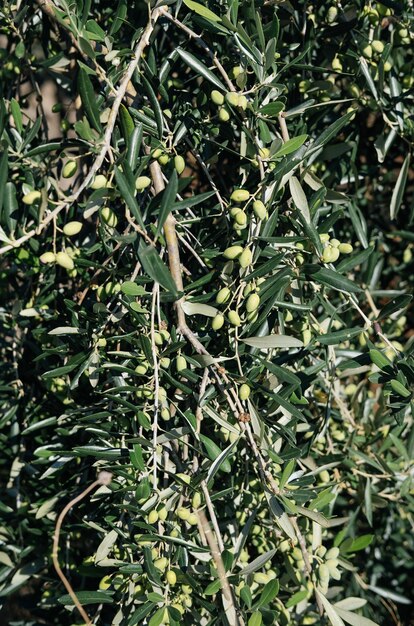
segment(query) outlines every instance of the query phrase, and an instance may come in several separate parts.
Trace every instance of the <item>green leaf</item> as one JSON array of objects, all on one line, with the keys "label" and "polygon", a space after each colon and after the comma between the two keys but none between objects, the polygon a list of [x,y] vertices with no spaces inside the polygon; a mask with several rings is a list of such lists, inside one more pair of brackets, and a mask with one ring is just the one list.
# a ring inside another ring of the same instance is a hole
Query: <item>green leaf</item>
[{"label": "green leaf", "polygon": [[290,608],[297,605],[298,604],[308,596],[308,591],[306,590],[302,590],[297,592],[285,603],[286,608]]},{"label": "green leaf", "polygon": [[255,611],[250,617],[248,622],[248,626],[261,626],[262,624],[262,615],[259,611]]},{"label": "green leaf", "polygon": [[148,293],[142,285],[138,285],[137,283],[130,281],[125,281],[121,286],[121,292],[129,296],[139,296],[148,295]]},{"label": "green leaf", "polygon": [[346,293],[360,293],[362,290],[356,283],[351,281],[342,275],[335,271],[327,268],[322,268],[316,272],[312,274],[312,280],[315,280],[320,283],[333,288],[334,289]]},{"label": "green leaf", "polygon": [[315,589],[315,593],[316,597],[320,600],[330,621],[332,626],[345,626],[342,620],[337,611],[329,602],[323,594],[317,589]]},{"label": "green leaf", "polygon": [[127,179],[124,174],[116,165],[114,169],[115,178],[119,188],[120,193],[125,201],[131,212],[143,230],[146,230],[138,204],[135,197],[135,188],[133,188],[131,184],[128,183]]},{"label": "green leaf", "polygon": [[183,2],[188,8],[204,18],[210,21],[215,22],[220,22],[222,19],[209,9],[203,5],[199,3],[192,0],[183,0]]},{"label": "green leaf", "polygon": [[392,389],[396,394],[405,398],[407,398],[411,396],[412,395],[410,391],[399,381],[396,379],[391,379],[390,384]]},{"label": "green leaf", "polygon": [[343,609],[339,607],[335,604],[333,608],[339,616],[341,618],[346,622],[352,626],[377,626],[379,625],[368,618],[362,616]]},{"label": "green leaf", "polygon": [[0,159],[0,221],[2,218],[2,213],[4,197],[5,190],[5,186],[7,181],[8,175],[8,154],[6,150],[2,152]]},{"label": "green leaf", "polygon": [[221,81],[216,77],[214,73],[210,70],[198,59],[190,53],[181,49],[182,48],[177,48],[177,52],[179,55],[187,64],[192,69],[221,90],[223,91],[227,91],[227,89]]},{"label": "green leaf", "polygon": [[274,548],[264,553],[257,557],[239,572],[239,576],[246,576],[262,568],[264,564],[268,562],[276,553],[278,551]]},{"label": "green leaf", "polygon": [[177,172],[174,170],[171,175],[170,179],[165,189],[163,190],[162,195],[160,207],[157,227],[156,234],[156,239],[161,232],[167,218],[173,208],[178,188],[178,179]]},{"label": "green leaf", "polygon": [[[213,462],[221,455],[223,451],[219,447],[213,440],[208,437],[204,435],[200,435],[200,439],[204,446],[208,456]],[[224,472],[229,473],[231,472],[231,466],[229,461],[224,457],[219,468]]]},{"label": "green leaf", "polygon": [[284,104],[281,102],[276,101],[265,105],[259,108],[257,112],[264,116],[275,117],[276,117],[282,112],[284,108]]},{"label": "green leaf", "polygon": [[298,179],[293,175],[289,180],[289,186],[292,198],[294,203],[296,207],[301,213],[309,225],[311,219],[307,199],[302,187]]},{"label": "green leaf", "polygon": [[215,595],[221,588],[221,583],[220,579],[216,579],[207,586],[204,591],[204,595],[208,596],[211,595]]},{"label": "green leaf", "polygon": [[23,129],[23,120],[21,111],[20,106],[16,99],[12,98],[10,102],[10,108],[13,119],[17,130],[20,135],[22,135]]},{"label": "green leaf", "polygon": [[[79,601],[82,605],[99,604],[112,604],[114,601],[112,597],[114,593],[113,591],[77,591],[76,595]],[[74,606],[74,602],[68,593],[58,598],[58,602],[63,605]]]},{"label": "green leaf", "polygon": [[394,314],[394,313],[403,309],[410,303],[412,299],[412,295],[405,294],[403,295],[397,296],[385,305],[380,311],[377,319],[380,320],[387,318]]},{"label": "green leaf", "polygon": [[323,345],[337,345],[342,342],[347,341],[360,334],[363,330],[363,328],[358,327],[351,329],[344,329],[325,334],[318,337],[318,341]]},{"label": "green leaf", "polygon": [[122,133],[127,144],[129,147],[131,137],[135,129],[135,125],[133,120],[126,106],[122,104],[120,105],[119,114],[121,123]]},{"label": "green leaf", "polygon": [[355,539],[350,538],[345,541],[340,547],[341,552],[350,553],[356,552],[364,549],[370,545],[374,538],[374,535],[370,534],[366,534],[368,535],[363,535]]},{"label": "green leaf", "polygon": [[349,112],[337,120],[321,133],[314,142],[309,148],[306,154],[307,158],[308,157],[315,152],[328,143],[333,137],[337,136],[340,131],[344,126],[348,124],[351,119],[354,115],[354,112]]},{"label": "green leaf", "polygon": [[267,335],[269,336],[253,337],[246,338],[239,340],[252,347],[261,349],[262,350],[267,350],[275,348],[299,348],[303,346],[303,342],[297,338],[285,335]]},{"label": "green leaf", "polygon": [[410,153],[408,153],[405,159],[398,176],[393,192],[390,205],[390,218],[392,221],[396,217],[402,202],[407,181],[408,174],[410,162]]},{"label": "green leaf", "polygon": [[164,621],[164,616],[166,609],[165,607],[160,607],[154,614],[149,621],[149,626],[160,626]]},{"label": "green leaf", "polygon": [[176,297],[178,296],[178,292],[176,286],[168,268],[160,257],[155,247],[151,245],[144,245],[141,240],[140,244],[138,254],[144,270],[153,280],[161,285],[165,289],[170,292]]},{"label": "green leaf", "polygon": [[85,70],[81,68],[78,74],[78,86],[79,92],[85,112],[90,123],[99,133],[103,130],[100,121],[99,110],[96,103],[96,93],[91,80]]},{"label": "green leaf", "polygon": [[272,159],[282,157],[280,156],[285,156],[299,149],[307,139],[308,135],[304,134],[296,137],[292,138],[285,142],[282,146],[276,153],[272,155]]},{"label": "green leaf", "polygon": [[259,599],[255,606],[257,608],[265,606],[269,604],[278,594],[280,585],[278,579],[273,579],[267,583],[263,589]]},{"label": "green leaf", "polygon": [[208,317],[215,317],[219,311],[218,309],[209,305],[204,304],[190,301],[187,300],[182,303],[182,308],[187,315],[191,316],[196,314],[201,315]]}]

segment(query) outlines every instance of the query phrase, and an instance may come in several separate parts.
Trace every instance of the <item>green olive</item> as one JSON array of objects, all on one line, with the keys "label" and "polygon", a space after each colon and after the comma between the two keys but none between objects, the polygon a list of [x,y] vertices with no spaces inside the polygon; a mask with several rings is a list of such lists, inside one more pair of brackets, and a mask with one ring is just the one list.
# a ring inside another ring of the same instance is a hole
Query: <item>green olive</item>
[{"label": "green olive", "polygon": [[223,105],[224,101],[224,97],[222,93],[217,90],[213,90],[211,93],[211,101],[215,104],[219,106]]},{"label": "green olive", "polygon": [[238,203],[247,201],[249,199],[250,195],[249,191],[245,189],[237,189],[232,192],[232,193],[230,197],[230,200]]},{"label": "green olive", "polygon": [[241,254],[239,258],[239,263],[242,268],[246,268],[251,265],[253,256],[252,252],[249,248],[245,248]]},{"label": "green olive", "polygon": [[71,221],[73,222],[68,222],[63,228],[63,233],[67,236],[74,236],[78,234],[82,229],[83,225],[82,222],[76,221]]}]

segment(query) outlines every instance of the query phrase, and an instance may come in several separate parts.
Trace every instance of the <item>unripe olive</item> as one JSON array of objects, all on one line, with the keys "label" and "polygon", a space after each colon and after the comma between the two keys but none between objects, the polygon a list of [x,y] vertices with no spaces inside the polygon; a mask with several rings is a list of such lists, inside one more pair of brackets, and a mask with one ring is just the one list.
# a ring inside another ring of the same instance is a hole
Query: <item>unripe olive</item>
[{"label": "unripe olive", "polygon": [[97,344],[98,347],[106,347],[107,343],[107,342],[106,338],[102,337],[98,339]]},{"label": "unripe olive", "polygon": [[230,289],[226,287],[222,287],[224,288],[220,289],[216,296],[216,303],[221,304],[223,304],[228,301],[229,297],[230,297],[231,293]]},{"label": "unripe olive", "polygon": [[224,102],[224,97],[222,93],[217,90],[213,90],[211,93],[211,99],[213,103],[219,106],[221,106]]},{"label": "unripe olive", "polygon": [[392,67],[392,63],[389,61],[385,61],[383,65],[384,69],[384,72],[388,72],[391,71]]},{"label": "unripe olive", "polygon": [[243,250],[243,246],[235,245],[228,248],[223,252],[223,256],[227,259],[232,260],[238,257],[242,254]]},{"label": "unripe olive", "polygon": [[327,551],[325,556],[326,560],[333,559],[337,559],[339,555],[340,551],[338,547],[333,547]]},{"label": "unripe olive", "polygon": [[334,238],[330,240],[330,245],[336,248],[338,248],[341,242],[337,239]]},{"label": "unripe olive", "polygon": [[33,204],[41,198],[41,192],[37,191],[31,191],[23,196],[22,200],[24,204],[28,205],[32,205]]},{"label": "unripe olive", "polygon": [[160,334],[164,341],[168,341],[169,340],[171,336],[169,331],[167,329],[163,328],[160,330]]},{"label": "unripe olive", "polygon": [[148,370],[148,366],[147,363],[143,362],[145,363],[141,363],[135,368],[135,372],[139,375],[144,375],[146,374]]},{"label": "unripe olive", "polygon": [[263,585],[267,584],[269,582],[269,578],[267,574],[261,572],[257,572],[254,574],[253,581],[257,583]]},{"label": "unripe olive", "polygon": [[166,579],[168,583],[170,586],[174,586],[175,585],[177,581],[177,577],[174,571],[172,570],[168,570],[166,573]]},{"label": "unripe olive", "polygon": [[49,251],[50,252],[46,252],[41,255],[40,258],[41,263],[45,264],[54,263],[56,260],[56,256],[53,252]]},{"label": "unripe olive", "polygon": [[240,66],[234,66],[231,71],[232,76],[236,79],[243,71],[243,70],[242,66],[238,65]]},{"label": "unripe olive", "polygon": [[246,311],[250,313],[256,311],[260,303],[260,296],[256,293],[252,293],[248,298],[246,304]]},{"label": "unripe olive", "polygon": [[362,53],[365,58],[370,59],[372,58],[372,52],[373,54],[372,46],[369,44],[368,44],[362,49]]},{"label": "unripe olive", "polygon": [[63,228],[63,233],[67,236],[74,236],[78,234],[81,230],[83,226],[82,222],[76,221],[71,221],[73,222],[68,222]]},{"label": "unripe olive", "polygon": [[177,473],[176,476],[177,477],[186,484],[189,485],[191,481],[191,477],[187,474],[183,473]]},{"label": "unripe olive", "polygon": [[263,202],[259,200],[255,200],[253,203],[253,210],[257,218],[261,220],[265,219],[267,215],[267,211],[265,206]]},{"label": "unripe olive", "polygon": [[239,392],[239,396],[240,400],[244,401],[248,399],[250,395],[251,391],[250,386],[245,383],[243,383],[240,387]]},{"label": "unripe olive", "polygon": [[241,210],[236,214],[235,218],[235,222],[240,226],[243,226],[247,224],[247,216],[245,212]]},{"label": "unripe olive", "polygon": [[236,311],[234,310],[230,310],[228,313],[228,317],[229,321],[233,326],[237,326],[237,327],[241,325],[241,321],[240,317]]},{"label": "unripe olive", "polygon": [[162,346],[163,344],[163,338],[161,334],[162,333],[156,332],[154,334],[154,343],[158,346]]},{"label": "unripe olive", "polygon": [[161,521],[165,521],[166,520],[168,516],[168,512],[165,506],[163,506],[158,512],[158,516]]},{"label": "unripe olive", "polygon": [[222,107],[219,109],[218,116],[220,121],[223,122],[228,122],[230,118],[230,114],[228,110],[224,107]]},{"label": "unripe olive", "polygon": [[151,510],[148,516],[148,523],[151,524],[155,524],[158,520],[159,519],[158,512],[155,510]]},{"label": "unripe olive", "polygon": [[188,524],[189,524],[192,526],[196,526],[198,523],[198,517],[195,513],[191,513],[187,520]]},{"label": "unripe olive", "polygon": [[243,110],[246,110],[248,103],[246,96],[242,95],[241,94],[238,98],[238,101],[237,106]]},{"label": "unripe olive", "polygon": [[99,583],[99,589],[102,590],[107,590],[111,585],[111,575],[107,575],[102,578]]},{"label": "unripe olive", "polygon": [[61,251],[56,254],[56,263],[62,267],[66,269],[71,270],[74,268],[74,263],[72,259],[66,252]]},{"label": "unripe olive", "polygon": [[310,81],[308,80],[301,80],[298,85],[300,94],[301,93],[306,93],[306,92],[309,88],[311,85]]},{"label": "unripe olive", "polygon": [[307,328],[302,331],[302,341],[305,347],[306,346],[310,343],[310,342],[312,338],[312,334],[309,328]]},{"label": "unripe olive", "polygon": [[340,60],[336,55],[332,61],[332,69],[337,72],[340,72],[344,69]]},{"label": "unripe olive", "polygon": [[327,233],[323,233],[319,235],[320,239],[321,242],[324,243],[328,242],[330,238],[330,235]]},{"label": "unripe olive", "polygon": [[378,40],[373,40],[371,44],[372,48],[376,53],[381,54],[384,50],[385,45],[384,44],[382,41]]},{"label": "unripe olive", "polygon": [[186,165],[183,157],[177,154],[174,158],[174,166],[179,176],[184,170]]},{"label": "unripe olive", "polygon": [[106,188],[108,184],[107,178],[103,175],[97,175],[93,180],[90,186],[92,189],[97,190],[102,188]]},{"label": "unripe olive", "polygon": [[118,219],[114,212],[108,207],[103,207],[100,213],[103,222],[108,226],[112,228],[116,227],[118,220]]},{"label": "unripe olive", "polygon": [[194,509],[198,509],[200,507],[201,503],[201,497],[200,493],[196,492],[193,497],[192,500],[192,505]]},{"label": "unripe olive", "polygon": [[62,170],[62,174],[63,178],[70,178],[76,173],[77,169],[78,166],[76,161],[68,161],[65,165]]},{"label": "unripe olive", "polygon": [[270,154],[270,150],[268,148],[264,147],[263,147],[259,149],[259,154],[260,158],[264,160],[269,158]]},{"label": "unripe olive", "polygon": [[327,21],[328,23],[332,23],[335,22],[338,15],[338,10],[336,6],[330,6],[327,13]]},{"label": "unripe olive", "polygon": [[233,207],[230,209],[230,213],[231,217],[235,218],[237,214],[241,212],[243,210],[239,207]]},{"label": "unripe olive", "polygon": [[176,368],[177,372],[183,371],[183,370],[187,368],[187,362],[184,356],[180,355],[176,357]]},{"label": "unripe olive", "polygon": [[167,398],[167,393],[165,389],[166,388],[160,387],[158,389],[158,399],[160,403],[162,403],[166,402]]},{"label": "unripe olive", "polygon": [[322,470],[319,474],[319,480],[323,483],[328,483],[330,480],[330,476],[328,471],[326,470]]},{"label": "unripe olive", "polygon": [[166,557],[162,557],[160,558],[155,560],[154,563],[154,567],[160,571],[165,571],[165,570],[168,565],[168,560]]},{"label": "unripe olive", "polygon": [[165,369],[169,368],[171,363],[171,359],[167,357],[164,357],[160,358],[160,366]]},{"label": "unripe olive", "polygon": [[253,256],[252,252],[249,248],[245,248],[241,254],[239,258],[239,263],[242,268],[246,268],[251,265]]},{"label": "unripe olive", "polygon": [[223,315],[222,314],[218,314],[213,318],[212,323],[212,329],[216,331],[221,329],[224,324],[225,319]]},{"label": "unripe olive", "polygon": [[191,513],[190,509],[184,507],[180,507],[176,512],[177,517],[181,518],[180,519],[185,521],[188,520],[188,519],[191,514]]},{"label": "unripe olive", "polygon": [[168,421],[170,418],[170,412],[168,408],[167,407],[163,407],[161,410],[160,414],[161,418],[165,421]]},{"label": "unripe olive", "polygon": [[326,564],[320,564],[318,568],[318,577],[321,581],[325,582],[329,581],[330,577],[330,572]]},{"label": "unripe olive", "polygon": [[237,107],[238,105],[239,98],[239,94],[235,92],[227,92],[225,96],[226,102],[232,106]]},{"label": "unripe olive", "polygon": [[157,148],[152,151],[152,155],[153,159],[158,159],[163,153],[161,149],[159,148]]},{"label": "unripe olive", "polygon": [[164,165],[165,165],[169,162],[170,158],[168,154],[164,153],[160,155],[157,160],[158,160],[159,164]]},{"label": "unripe olive", "polygon": [[323,249],[322,259],[324,263],[330,263],[336,261],[339,256],[339,252],[338,248],[335,248],[329,245]]},{"label": "unripe olive", "polygon": [[237,189],[232,192],[230,199],[231,200],[238,203],[247,201],[249,199],[250,195],[249,191],[245,189]]},{"label": "unripe olive", "polygon": [[348,254],[352,253],[353,249],[353,247],[351,244],[345,243],[341,243],[338,247],[340,253],[344,254]]},{"label": "unripe olive", "polygon": [[136,178],[135,187],[137,191],[141,191],[145,189],[150,186],[152,181],[150,180],[152,179],[147,176],[140,176]]}]

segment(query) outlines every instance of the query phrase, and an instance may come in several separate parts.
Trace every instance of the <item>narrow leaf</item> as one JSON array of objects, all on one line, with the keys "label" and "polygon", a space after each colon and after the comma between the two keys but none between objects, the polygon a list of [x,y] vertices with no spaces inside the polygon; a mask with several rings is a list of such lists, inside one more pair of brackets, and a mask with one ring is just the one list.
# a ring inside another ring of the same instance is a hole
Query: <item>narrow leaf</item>
[{"label": "narrow leaf", "polygon": [[81,68],[78,75],[78,86],[79,92],[86,115],[91,124],[98,132],[102,131],[99,115],[99,110],[96,103],[96,93],[91,80],[85,70]]},{"label": "narrow leaf", "polygon": [[394,188],[391,200],[390,209],[390,218],[392,221],[396,217],[402,202],[403,197],[407,180],[410,162],[410,154],[408,154],[405,159],[400,171],[399,175]]}]

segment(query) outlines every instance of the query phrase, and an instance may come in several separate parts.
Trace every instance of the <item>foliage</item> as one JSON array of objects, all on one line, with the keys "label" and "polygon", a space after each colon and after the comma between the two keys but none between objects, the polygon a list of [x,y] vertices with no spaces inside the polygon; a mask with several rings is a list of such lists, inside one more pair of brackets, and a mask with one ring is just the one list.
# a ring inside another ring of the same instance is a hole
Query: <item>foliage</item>
[{"label": "foliage", "polygon": [[[51,549],[57,513],[106,469],[114,478],[76,506],[63,523],[59,559],[78,597],[96,623],[126,625],[259,624],[409,624],[413,546],[413,491],[412,486],[414,365],[410,301],[413,276],[413,192],[410,162],[414,139],[414,14],[409,0],[379,4],[353,0],[342,3],[218,0],[201,3],[188,0],[158,3],[94,0],[4,1],[1,11],[0,127],[1,353],[1,592],[4,619],[16,624],[79,624],[79,616],[52,566]],[[25,603],[25,613],[14,613],[15,600]]]}]

